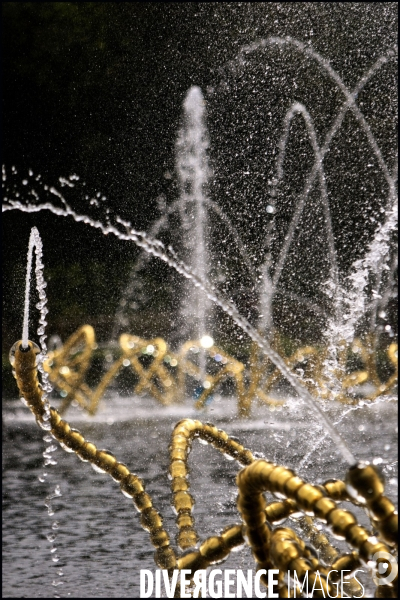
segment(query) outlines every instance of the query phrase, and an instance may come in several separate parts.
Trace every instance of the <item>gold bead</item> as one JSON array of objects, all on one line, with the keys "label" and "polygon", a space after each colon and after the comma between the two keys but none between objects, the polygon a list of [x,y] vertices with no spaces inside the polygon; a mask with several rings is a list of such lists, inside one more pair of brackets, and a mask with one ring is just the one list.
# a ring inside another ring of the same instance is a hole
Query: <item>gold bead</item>
[{"label": "gold bead", "polygon": [[233,526],[229,526],[220,534],[227,548],[231,549],[239,545],[242,545],[244,542],[242,530],[242,525],[237,525]]},{"label": "gold bead", "polygon": [[96,453],[96,457],[92,462],[99,467],[107,473],[110,473],[116,465],[117,461],[115,457],[110,454],[107,451],[101,450]]},{"label": "gold bead", "polygon": [[359,550],[359,555],[361,559],[365,562],[369,561],[375,553],[380,552],[384,552],[389,553],[386,545],[382,543],[377,541],[375,537],[369,537],[361,546]]},{"label": "gold bead", "polygon": [[173,497],[173,502],[176,510],[179,512],[183,510],[191,510],[195,503],[194,499],[189,493],[184,491],[180,491],[175,493]]},{"label": "gold bead", "polygon": [[142,492],[133,496],[133,501],[140,512],[148,508],[152,508],[152,503],[151,498],[146,492]]},{"label": "gold bead", "polygon": [[293,476],[285,482],[284,488],[284,492],[287,498],[290,499],[295,500],[296,498],[296,493],[298,489],[304,485],[304,481],[298,477],[297,476]]},{"label": "gold bead", "polygon": [[170,453],[170,457],[171,461],[177,460],[181,460],[186,461],[187,457],[187,452],[185,449],[181,448],[174,448]]},{"label": "gold bead", "polygon": [[323,484],[323,488],[325,488],[327,495],[332,499],[338,501],[343,501],[348,499],[349,497],[347,490],[346,485],[343,481],[334,479],[330,479]]},{"label": "gold bead", "polygon": [[96,457],[97,449],[95,445],[89,442],[85,442],[76,452],[81,459],[92,462],[95,458]]},{"label": "gold bead", "polygon": [[239,472],[237,478],[237,482],[240,489],[246,490],[246,493],[256,492],[260,492],[265,490],[267,486],[267,478],[276,466],[263,460],[258,460]]},{"label": "gold bead", "polygon": [[384,487],[382,477],[375,468],[371,465],[363,463],[359,463],[359,464],[349,469],[346,476],[346,481],[348,493],[353,497],[360,501],[362,499],[367,502],[370,502],[383,495],[384,491]]},{"label": "gold bead", "polygon": [[190,513],[191,512],[180,512],[177,517],[176,519],[176,523],[179,529],[186,527],[190,527],[189,528],[193,527],[195,521],[193,517]]},{"label": "gold bead", "polygon": [[120,486],[121,490],[127,494],[132,497],[136,494],[143,492],[144,490],[142,483],[144,483],[136,476],[131,474],[121,482]]},{"label": "gold bead", "polygon": [[186,554],[179,558],[177,562],[177,566],[179,570],[188,569],[192,569],[192,573],[197,570],[207,568],[208,564],[207,560],[197,551]]},{"label": "gold bead", "polygon": [[229,440],[228,446],[227,447],[230,453],[230,454],[235,455],[236,459],[239,455],[244,449],[242,445],[234,440]]},{"label": "gold bead", "polygon": [[51,408],[51,423],[53,428],[56,428],[62,420],[60,414],[55,410]]},{"label": "gold bead", "polygon": [[293,541],[283,540],[278,540],[277,542],[271,543],[271,547],[270,552],[271,558],[274,564],[278,565],[280,570],[287,571],[289,565],[291,561],[299,557],[299,551]]},{"label": "gold bead", "polygon": [[118,461],[110,471],[110,475],[118,482],[120,482],[127,477],[130,473],[129,469],[122,463],[118,463]]},{"label": "gold bead", "polygon": [[69,437],[71,431],[71,427],[69,425],[66,421],[61,419],[59,423],[54,427],[55,432],[58,440],[65,444],[65,440]]},{"label": "gold bead", "polygon": [[256,529],[262,526],[266,523],[266,515],[265,511],[258,512],[249,510],[245,512],[241,512],[242,517],[246,524],[249,528]]},{"label": "gold bead", "polygon": [[[296,572],[299,579],[301,581],[305,575],[307,571],[309,572],[308,589],[309,592],[312,588],[310,575],[312,573],[308,562],[301,557],[297,557],[288,565],[288,569],[292,572]],[[315,596],[316,598],[319,591],[315,590]]]},{"label": "gold bead", "polygon": [[189,471],[185,461],[181,460],[175,460],[170,463],[169,471],[172,478],[179,477],[185,477],[187,476]]},{"label": "gold bead", "polygon": [[214,536],[209,538],[204,542],[200,546],[200,551],[201,555],[205,557],[209,563],[214,563],[223,559],[229,552],[226,546],[222,537]]},{"label": "gold bead", "polygon": [[317,501],[324,497],[321,491],[310,484],[305,484],[297,489],[295,496],[295,500],[299,508],[309,514],[314,514],[314,508]]},{"label": "gold bead", "polygon": [[267,519],[270,523],[274,523],[279,522],[287,518],[291,514],[297,510],[294,502],[290,500],[287,500],[279,502],[273,502],[269,504],[266,508],[266,513]]},{"label": "gold bead", "polygon": [[187,453],[190,446],[190,444],[187,439],[181,436],[180,435],[178,440],[177,437],[173,438],[172,441],[171,445],[169,447],[169,451],[171,452],[176,449],[182,449]]},{"label": "gold bead", "polygon": [[65,441],[65,445],[72,449],[72,450],[76,451],[82,447],[85,442],[85,438],[83,436],[79,431],[75,430],[70,430],[70,432],[68,436]]},{"label": "gold bead", "polygon": [[171,488],[172,492],[186,491],[190,488],[190,484],[188,480],[184,477],[177,477],[172,480],[171,484]]},{"label": "gold bead", "polygon": [[378,523],[378,529],[380,534],[386,543],[392,545],[396,545],[398,541],[398,516],[397,512],[395,512],[385,520]]},{"label": "gold bead", "polygon": [[342,537],[344,540],[346,537],[346,531],[353,526],[357,524],[357,520],[352,513],[339,508],[337,508],[330,512],[328,516],[327,521],[331,528],[334,535]]},{"label": "gold bead", "polygon": [[169,544],[169,537],[166,531],[165,530],[160,528],[161,529],[151,531],[150,534],[150,538],[152,543],[155,547],[159,547],[168,546]]},{"label": "gold bead", "polygon": [[142,511],[141,517],[141,524],[144,529],[149,531],[161,529],[163,522],[162,518],[157,511],[153,508],[149,508]]},{"label": "gold bead", "polygon": [[179,435],[184,437],[187,439],[189,439],[191,437],[191,433],[183,423],[182,424],[175,427],[173,433],[173,438],[174,438]]},{"label": "gold bead", "polygon": [[314,514],[318,519],[326,521],[329,513],[337,508],[336,504],[333,500],[329,498],[323,497],[316,502],[314,506]]},{"label": "gold bead", "polygon": [[393,504],[387,497],[383,496],[379,496],[379,497],[372,501],[368,503],[368,508],[371,512],[374,518],[379,521],[382,521],[386,519],[395,512],[395,508]]},{"label": "gold bead", "polygon": [[239,463],[246,465],[250,465],[253,461],[254,463],[254,457],[251,451],[247,449],[245,449],[240,451],[238,456],[237,459]]},{"label": "gold bead", "polygon": [[284,489],[284,485],[288,479],[292,478],[294,475],[293,471],[287,469],[281,466],[277,466],[270,474],[268,478],[269,482],[269,491],[273,492],[278,492],[283,493]]},{"label": "gold bead", "polygon": [[191,528],[182,528],[179,532],[177,536],[177,541],[179,546],[183,549],[187,549],[195,546],[199,540],[198,536],[195,530]]},{"label": "gold bead", "polygon": [[339,557],[332,563],[331,568],[332,571],[337,571],[337,573],[332,573],[330,577],[333,581],[340,581],[340,571],[350,571],[352,572],[360,566],[360,562],[357,554],[353,552],[354,553],[349,554],[345,554]]},{"label": "gold bead", "polygon": [[253,550],[258,549],[266,549],[269,544],[271,536],[270,532],[267,526],[262,526],[258,527],[255,529],[248,527],[246,529],[246,534],[248,538],[250,545]]},{"label": "gold bead", "polygon": [[176,565],[176,559],[175,554],[173,550],[170,546],[166,546],[157,549],[154,555],[155,562],[160,569],[173,569]]},{"label": "gold bead", "polygon": [[260,513],[265,511],[266,507],[266,500],[262,494],[251,496],[245,495],[241,495],[238,497],[237,504],[238,510],[242,513],[251,515],[255,513]]},{"label": "gold bead", "polygon": [[347,542],[352,546],[358,550],[362,545],[370,536],[368,532],[360,525],[355,525],[347,531],[346,538]]}]

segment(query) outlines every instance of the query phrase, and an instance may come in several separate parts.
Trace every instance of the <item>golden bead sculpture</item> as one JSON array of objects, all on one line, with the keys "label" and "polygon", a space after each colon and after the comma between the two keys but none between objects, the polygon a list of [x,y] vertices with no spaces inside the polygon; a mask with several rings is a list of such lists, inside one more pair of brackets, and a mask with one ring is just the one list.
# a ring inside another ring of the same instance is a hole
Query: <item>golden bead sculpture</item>
[{"label": "golden bead sculpture", "polygon": [[[202,377],[200,368],[192,358],[190,353],[206,352],[211,359],[218,360],[217,373],[205,373],[201,384],[202,390],[195,404],[196,409],[203,409],[211,395],[223,380],[230,378],[235,382],[237,394],[237,410],[240,417],[250,417],[252,404],[256,401],[273,407],[284,403],[271,397],[272,388],[281,377],[280,371],[271,365],[260,353],[257,345],[252,343],[248,369],[239,361],[214,345],[204,350],[200,341],[191,340],[183,344],[178,353],[172,352],[162,338],[147,340],[134,335],[122,334],[119,340],[121,355],[112,363],[96,388],[92,391],[84,380],[90,364],[92,352],[97,347],[93,328],[86,324],[71,336],[61,348],[51,352],[44,366],[52,383],[62,394],[63,400],[59,410],[63,415],[73,400],[92,415],[96,413],[101,398],[110,384],[120,372],[122,368],[130,365],[138,379],[133,391],[137,394],[147,392],[163,405],[167,406],[174,402],[182,402],[185,397],[187,376],[199,381]],[[342,403],[356,403],[356,399],[349,394],[360,385],[370,381],[376,389],[364,398],[372,401],[391,390],[396,385],[398,374],[397,343],[390,344],[387,350],[387,356],[393,371],[385,383],[381,381],[377,373],[375,342],[373,336],[367,336],[363,344],[358,338],[351,344],[351,351],[357,354],[365,366],[364,370],[347,373],[346,368],[349,348],[343,343],[339,355],[339,364],[336,376],[341,383],[341,391],[334,397]],[[304,384],[315,397],[329,399],[333,397],[323,373],[323,364],[326,357],[326,350],[307,346],[298,349],[289,356],[285,354],[280,338],[276,333],[273,345],[291,370],[301,364],[305,371]],[[146,367],[140,360],[145,355],[152,358],[150,365]]]},{"label": "golden bead sculpture", "polygon": [[[167,569],[170,575],[174,569],[190,569],[192,576],[198,569],[204,569],[225,559],[233,549],[247,543],[250,547],[257,569],[279,569],[278,588],[280,597],[303,597],[303,593],[309,595],[317,581],[322,587],[315,589],[314,597],[325,597],[332,592],[343,571],[350,572],[349,589],[359,591],[360,587],[356,579],[351,577],[355,570],[363,566],[374,576],[381,563],[394,554],[397,541],[397,514],[392,503],[384,495],[383,482],[373,465],[360,463],[349,469],[345,481],[330,480],[319,486],[306,483],[291,470],[262,459],[256,460],[250,451],[222,430],[211,424],[189,419],[181,420],[174,428],[171,439],[169,468],[174,507],[177,513],[178,545],[185,552],[180,555],[174,550],[160,514],[155,508],[142,480],[106,450],[100,450],[66,422],[54,408],[50,407],[50,435],[59,441],[62,447],[73,451],[82,461],[91,463],[118,483],[123,494],[132,500],[140,514],[140,525],[149,533],[150,541],[156,549],[154,559],[158,568]],[[200,543],[192,514],[194,499],[190,493],[188,455],[191,445],[196,438],[207,442],[224,455],[234,459],[243,467],[237,476],[238,494],[237,506],[241,517],[241,522],[230,526]],[[26,349],[18,341],[14,346],[13,367],[19,390],[39,425],[43,426],[46,414],[41,387],[38,381],[36,360],[37,348],[30,341]],[[366,507],[373,527],[377,532],[377,538],[359,524],[353,513],[337,506],[343,500]],[[315,527],[314,520],[325,522],[335,536],[346,541],[352,549],[350,553],[339,555],[324,534]],[[292,528],[280,526],[292,513],[303,513],[300,523],[303,533],[317,549],[323,563]],[[377,586],[376,597],[397,597],[397,574],[389,584]],[[283,499],[267,503],[264,495],[265,491]],[[287,571],[297,573],[297,580],[285,582]],[[262,574],[261,582],[268,587],[268,577]],[[378,552],[387,558],[373,559]]]}]

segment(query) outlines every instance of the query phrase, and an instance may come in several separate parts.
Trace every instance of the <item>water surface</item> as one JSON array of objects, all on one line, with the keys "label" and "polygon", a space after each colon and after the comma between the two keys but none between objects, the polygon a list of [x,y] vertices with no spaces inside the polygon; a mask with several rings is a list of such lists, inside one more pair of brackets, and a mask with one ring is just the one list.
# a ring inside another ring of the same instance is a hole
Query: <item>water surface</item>
[{"label": "water surface", "polygon": [[[38,478],[43,471],[44,432],[37,427],[30,412],[17,402],[4,402],[3,416],[3,597],[91,597],[126,598],[139,596],[139,569],[154,569],[153,552],[147,533],[141,529],[138,514],[131,501],[122,495],[117,484],[105,475],[96,473],[91,466],[59,448],[54,454],[58,464],[48,468],[49,483],[39,483]],[[324,434],[306,407],[292,401],[281,411],[258,406],[249,420],[240,420],[235,417],[235,402],[228,398],[216,398],[203,413],[195,412],[191,403],[166,409],[149,398],[123,398],[114,396],[103,401],[100,412],[92,419],[73,408],[66,418],[100,448],[106,448],[143,479],[155,506],[164,517],[164,524],[173,542],[177,531],[167,476],[170,435],[175,422],[185,417],[196,417],[203,421],[211,421],[239,439],[241,443],[253,451],[263,453],[267,459],[292,467],[304,478],[315,483],[334,477],[343,478],[347,468],[328,437],[303,461]],[[202,445],[195,441],[189,458],[191,491],[196,500],[194,515],[201,540],[239,521],[237,509],[235,477],[240,467],[235,461],[229,461],[212,447]],[[387,495],[394,500],[397,492],[397,405],[393,399],[349,411],[349,406],[330,406],[329,412],[334,422],[342,419],[338,428],[358,459],[382,459],[381,467],[385,475]],[[254,568],[249,547],[230,555],[221,568]],[[59,563],[52,563],[50,551],[51,545],[46,538],[56,518],[60,526],[56,541]],[[53,502],[55,514],[49,518],[44,503],[45,497],[59,483],[63,497]],[[368,521],[363,513],[357,515],[366,526]],[[53,588],[52,580],[63,581],[62,585]],[[56,575],[61,566],[64,573],[63,578]],[[293,527],[295,521],[287,521]]]}]

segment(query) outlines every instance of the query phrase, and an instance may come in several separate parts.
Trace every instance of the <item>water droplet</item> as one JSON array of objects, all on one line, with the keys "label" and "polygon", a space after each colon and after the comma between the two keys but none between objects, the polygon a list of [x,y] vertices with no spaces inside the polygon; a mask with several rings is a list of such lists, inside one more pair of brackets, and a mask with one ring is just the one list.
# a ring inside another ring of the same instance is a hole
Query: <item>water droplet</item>
[{"label": "water droplet", "polygon": [[224,453],[223,455],[226,459],[230,461],[235,460],[234,457],[231,456],[231,455]]},{"label": "water droplet", "polygon": [[[37,422],[38,424],[43,430],[48,431],[52,429],[51,423],[49,422],[43,421],[39,419],[37,419]],[[56,464],[55,462],[54,464]]]},{"label": "water droplet", "polygon": [[96,465],[92,463],[90,463],[94,471],[98,473],[103,473],[101,474],[105,473],[105,471]]},{"label": "water droplet", "polygon": [[73,453],[74,451],[63,443],[61,442],[59,442],[60,445],[63,450],[69,453]]}]

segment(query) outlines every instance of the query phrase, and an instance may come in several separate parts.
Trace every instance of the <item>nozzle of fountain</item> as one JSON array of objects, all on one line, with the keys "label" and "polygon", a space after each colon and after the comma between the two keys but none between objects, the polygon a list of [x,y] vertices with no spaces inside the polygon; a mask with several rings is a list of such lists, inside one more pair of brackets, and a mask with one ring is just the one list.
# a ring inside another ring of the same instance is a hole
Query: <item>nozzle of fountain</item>
[{"label": "nozzle of fountain", "polygon": [[27,346],[24,346],[22,340],[18,340],[20,341],[15,342],[11,348],[9,354],[9,359],[10,363],[14,368],[16,361],[16,356],[17,352],[26,354],[32,351],[36,361],[36,357],[41,351],[38,345],[33,342],[28,340]]},{"label": "nozzle of fountain", "polygon": [[31,341],[27,340],[27,346],[24,345],[21,339],[12,346],[9,355],[10,362],[13,368],[13,373],[16,379],[20,393],[29,407],[34,413],[37,418],[42,418],[46,411],[42,398],[42,391],[37,376],[37,358],[41,351],[38,345]]}]

